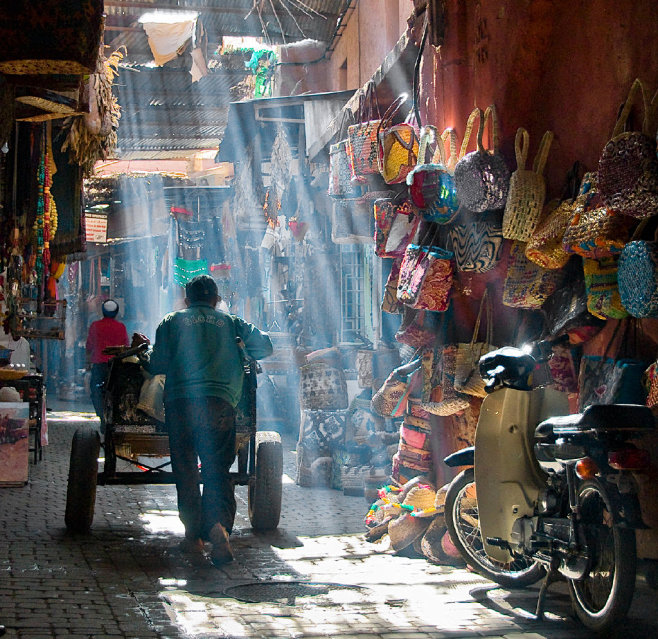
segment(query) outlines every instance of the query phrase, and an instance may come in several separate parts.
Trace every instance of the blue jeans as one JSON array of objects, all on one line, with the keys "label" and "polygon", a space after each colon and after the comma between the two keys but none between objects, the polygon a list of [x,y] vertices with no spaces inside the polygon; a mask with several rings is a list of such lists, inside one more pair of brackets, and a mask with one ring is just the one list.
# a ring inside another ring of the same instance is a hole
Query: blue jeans
[{"label": "blue jeans", "polygon": [[[229,473],[235,458],[235,410],[228,402],[215,397],[177,399],[165,402],[165,415],[172,465],[177,489],[179,516],[185,527],[187,537],[192,539],[199,538],[207,539],[211,528],[217,523],[222,524],[228,532],[232,530],[236,508],[233,482]],[[198,458],[201,462],[201,470],[199,474]],[[203,484],[203,494],[200,489],[200,479]]]}]

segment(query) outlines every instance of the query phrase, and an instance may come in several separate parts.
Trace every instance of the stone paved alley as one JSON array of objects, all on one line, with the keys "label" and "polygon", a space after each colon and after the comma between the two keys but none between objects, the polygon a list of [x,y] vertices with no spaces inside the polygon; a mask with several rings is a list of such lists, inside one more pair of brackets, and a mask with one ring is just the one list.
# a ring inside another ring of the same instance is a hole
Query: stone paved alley
[{"label": "stone paved alley", "polygon": [[[174,486],[99,486],[92,534],[84,536],[68,536],[63,525],[70,441],[77,424],[91,415],[50,413],[50,444],[44,451],[43,462],[30,466],[30,483],[22,488],[0,488],[0,618],[10,638],[37,639],[56,637],[145,639],[175,637],[229,638],[338,637],[342,639],[418,639],[470,637],[499,637],[523,639],[589,637],[570,617],[567,590],[560,584],[549,594],[546,620],[538,623],[531,618],[538,589],[511,594],[466,570],[432,565],[424,559],[401,557],[363,540],[363,516],[368,506],[363,497],[348,497],[337,491],[300,488],[294,484],[294,441],[284,438],[285,473],[282,522],[276,535],[254,535],[248,523],[245,488],[238,488],[238,513],[234,543],[237,561],[221,570],[189,558],[178,551],[181,529],[175,507]],[[641,577],[628,623],[617,634],[626,637],[658,637],[658,598]]]}]

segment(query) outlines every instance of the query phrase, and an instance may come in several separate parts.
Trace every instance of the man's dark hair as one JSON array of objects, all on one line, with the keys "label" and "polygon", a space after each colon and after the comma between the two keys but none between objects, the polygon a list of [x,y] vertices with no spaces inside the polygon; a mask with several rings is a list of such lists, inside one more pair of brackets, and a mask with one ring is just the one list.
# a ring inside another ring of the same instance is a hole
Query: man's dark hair
[{"label": "man's dark hair", "polygon": [[218,288],[213,278],[208,275],[203,274],[195,277],[186,284],[185,290],[187,299],[191,302],[210,302],[213,298],[218,297]]}]

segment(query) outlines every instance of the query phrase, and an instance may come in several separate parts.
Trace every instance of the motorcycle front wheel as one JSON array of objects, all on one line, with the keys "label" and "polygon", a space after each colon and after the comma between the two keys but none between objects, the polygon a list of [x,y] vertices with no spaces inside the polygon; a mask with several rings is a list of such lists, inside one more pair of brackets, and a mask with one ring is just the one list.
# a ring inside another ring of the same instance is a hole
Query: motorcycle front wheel
[{"label": "motorcycle front wheel", "polygon": [[476,488],[473,468],[469,468],[461,472],[451,483],[446,495],[445,512],[446,524],[453,542],[466,562],[480,574],[503,587],[510,589],[519,589],[527,587],[539,581],[545,575],[545,570],[539,563],[523,558],[517,559],[507,564],[500,563],[488,557],[484,548],[480,531]]},{"label": "motorcycle front wheel", "polygon": [[585,539],[590,557],[590,568],[586,576],[579,580],[569,580],[569,589],[575,613],[581,622],[588,628],[597,632],[605,631],[615,625],[625,617],[631,604],[634,592],[636,572],[636,543],[634,530],[613,525],[613,510],[608,493],[601,483],[595,480],[582,482],[578,491],[578,500],[580,512],[580,524],[583,528]]}]

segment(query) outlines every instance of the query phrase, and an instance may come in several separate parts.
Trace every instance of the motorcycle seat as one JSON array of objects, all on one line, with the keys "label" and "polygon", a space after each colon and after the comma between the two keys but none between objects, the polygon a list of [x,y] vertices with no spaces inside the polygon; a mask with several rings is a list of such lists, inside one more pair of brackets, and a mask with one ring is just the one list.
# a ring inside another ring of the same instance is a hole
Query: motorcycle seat
[{"label": "motorcycle seat", "polygon": [[586,408],[583,413],[552,417],[540,423],[535,430],[535,436],[538,442],[554,443],[557,438],[570,435],[575,435],[587,430],[624,431],[629,432],[641,431],[655,428],[655,419],[650,409],[643,405],[621,404],[614,404],[610,405],[592,405]]}]

